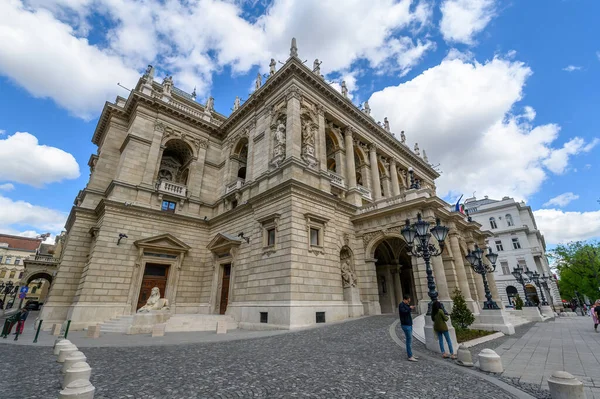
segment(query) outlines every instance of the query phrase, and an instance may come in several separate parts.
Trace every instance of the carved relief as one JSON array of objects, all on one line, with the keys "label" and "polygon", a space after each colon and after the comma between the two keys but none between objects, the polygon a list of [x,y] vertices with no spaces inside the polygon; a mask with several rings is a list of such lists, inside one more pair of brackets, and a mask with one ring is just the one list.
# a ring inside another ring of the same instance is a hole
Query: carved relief
[{"label": "carved relief", "polygon": [[273,139],[273,155],[270,164],[277,169],[286,156],[286,120],[287,122],[286,108],[283,107],[276,111],[272,109],[271,114],[271,122],[270,126],[271,130],[271,135]]},{"label": "carved relief", "polygon": [[310,168],[315,168],[318,163],[317,159],[315,156],[315,139],[318,133],[318,125],[316,122],[316,115],[308,105],[303,104],[301,108],[301,125],[302,139],[301,156]]}]

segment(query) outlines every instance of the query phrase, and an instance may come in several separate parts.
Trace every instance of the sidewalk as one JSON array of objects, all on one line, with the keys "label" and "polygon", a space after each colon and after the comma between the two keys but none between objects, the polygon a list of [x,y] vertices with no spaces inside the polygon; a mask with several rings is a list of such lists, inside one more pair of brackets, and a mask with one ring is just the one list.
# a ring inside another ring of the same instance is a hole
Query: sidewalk
[{"label": "sidewalk", "polygon": [[534,384],[549,390],[547,380],[554,371],[563,370],[570,373],[583,382],[588,399],[596,398],[600,399],[600,333],[594,333],[592,318],[585,316],[578,317],[556,318],[552,321],[536,323],[524,336],[519,339],[509,338],[495,350],[501,356],[505,371],[501,377],[518,379],[522,383]]}]

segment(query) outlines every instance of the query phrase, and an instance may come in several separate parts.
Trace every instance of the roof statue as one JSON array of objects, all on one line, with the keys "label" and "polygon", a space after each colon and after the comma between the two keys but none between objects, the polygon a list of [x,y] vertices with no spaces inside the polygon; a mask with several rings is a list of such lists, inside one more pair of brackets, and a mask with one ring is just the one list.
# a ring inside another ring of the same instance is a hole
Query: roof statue
[{"label": "roof statue", "polygon": [[214,99],[212,96],[208,98],[207,101],[205,108],[205,112],[210,113],[208,112],[214,111]]},{"label": "roof statue", "polygon": [[154,74],[155,70],[153,66],[152,65],[148,65],[146,70],[144,74],[144,77],[150,81],[154,79]]},{"label": "roof statue", "polygon": [[196,87],[194,87],[193,92],[191,94],[192,98],[195,100],[197,95],[196,92]]},{"label": "roof statue", "polygon": [[423,159],[426,163],[430,163],[428,161],[428,156],[427,158],[426,152],[427,151],[423,150]]},{"label": "roof statue", "polygon": [[415,143],[414,149],[414,153],[417,155],[420,155],[420,151],[419,148],[418,143]]},{"label": "roof statue", "polygon": [[272,58],[270,63],[269,65],[270,69],[269,76],[272,76],[276,71],[276,63],[274,59]]},{"label": "roof statue", "polygon": [[346,98],[348,98],[348,91],[345,80],[344,82],[343,80],[341,84],[341,89],[342,95]]},{"label": "roof statue", "polygon": [[371,109],[368,103],[368,101],[365,101],[364,106],[364,113],[370,116],[371,112]]},{"label": "roof statue", "polygon": [[259,89],[260,89],[262,82],[262,77],[260,73],[261,72],[257,73],[257,77],[255,83],[255,91]]},{"label": "roof statue", "polygon": [[297,47],[296,38],[292,38],[290,52],[290,57],[298,57],[298,51]]},{"label": "roof statue", "polygon": [[170,94],[173,86],[173,80],[172,76],[169,76],[165,77],[162,84],[163,86],[163,93],[166,94]]},{"label": "roof statue", "polygon": [[313,64],[313,72],[319,76],[321,75],[320,70],[320,66],[321,62],[317,59],[316,58]]},{"label": "roof statue", "polygon": [[406,137],[404,131],[401,131],[401,143],[405,143],[406,141]]},{"label": "roof statue", "polygon": [[236,96],[235,100],[234,101],[234,106],[233,111],[235,111],[239,109],[240,105],[240,100],[239,96]]},{"label": "roof statue", "polygon": [[387,132],[390,132],[390,127],[389,122],[387,117],[384,117],[384,127]]}]

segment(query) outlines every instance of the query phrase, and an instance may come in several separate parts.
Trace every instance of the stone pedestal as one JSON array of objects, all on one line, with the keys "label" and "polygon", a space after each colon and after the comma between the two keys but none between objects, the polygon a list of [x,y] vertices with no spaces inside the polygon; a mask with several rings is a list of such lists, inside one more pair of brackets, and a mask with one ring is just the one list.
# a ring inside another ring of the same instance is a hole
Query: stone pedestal
[{"label": "stone pedestal", "polygon": [[100,334],[100,325],[91,325],[93,326],[89,326],[87,330],[87,338],[99,338]]},{"label": "stone pedestal", "polygon": [[575,378],[574,376],[567,372],[563,371],[555,371],[549,379],[548,377],[548,383],[551,395],[553,399],[586,399],[583,383]]},{"label": "stone pedestal", "polygon": [[[439,346],[439,341],[437,333],[433,329],[433,321],[429,315],[425,315],[425,325],[424,330],[426,347],[431,350],[438,353],[442,353]],[[446,323],[449,329],[450,336],[452,343],[454,353],[456,353],[459,347],[456,336],[455,330],[451,323],[450,318]],[[446,341],[444,337],[444,347],[447,353],[449,353],[449,349]]]},{"label": "stone pedestal", "polygon": [[59,336],[61,332],[62,324],[60,324],[56,323],[58,324],[53,324],[52,329],[52,335],[55,336]]},{"label": "stone pedestal", "polygon": [[217,323],[216,334],[226,334],[227,332],[227,326],[226,322],[222,321],[218,321]]},{"label": "stone pedestal", "polygon": [[534,322],[538,322],[543,321],[543,318],[538,308],[534,306],[530,307],[523,307],[522,312],[522,316],[528,320]]},{"label": "stone pedestal", "polygon": [[471,353],[469,349],[463,345],[460,345],[457,356],[457,363],[460,365],[467,367],[473,367],[472,357]]},{"label": "stone pedestal", "polygon": [[541,313],[543,317],[548,318],[553,318],[554,316],[554,312],[551,306],[545,305],[547,306],[541,306]]},{"label": "stone pedestal", "polygon": [[482,309],[479,315],[476,316],[475,322],[469,327],[472,329],[479,329],[489,331],[499,331],[507,335],[513,335],[515,332],[514,326],[508,321],[508,317],[503,309]]},{"label": "stone pedestal", "polygon": [[343,289],[344,295],[344,299],[348,304],[348,313],[349,317],[359,317],[364,315],[364,307],[360,299],[360,295],[358,287],[349,287]]},{"label": "stone pedestal", "polygon": [[155,325],[158,324],[164,324],[171,317],[169,311],[154,311],[147,313],[138,313],[133,317],[132,324],[129,329],[128,334],[151,334]]},{"label": "stone pedestal", "polygon": [[501,358],[496,352],[491,349],[484,349],[478,354],[479,367],[482,371],[496,373],[503,373],[503,368]]}]

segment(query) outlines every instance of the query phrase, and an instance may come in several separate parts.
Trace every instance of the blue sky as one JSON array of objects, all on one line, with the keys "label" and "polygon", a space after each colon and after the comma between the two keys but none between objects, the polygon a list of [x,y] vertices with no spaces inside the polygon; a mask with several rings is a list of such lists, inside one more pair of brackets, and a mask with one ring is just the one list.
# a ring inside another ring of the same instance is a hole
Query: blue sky
[{"label": "blue sky", "polygon": [[0,2],[0,129],[0,232],[29,235],[45,232],[60,233],[77,192],[85,187],[89,173],[87,162],[96,149],[90,140],[104,102],[127,94],[116,82],[132,88],[148,63],[157,66],[159,79],[171,73],[176,86],[190,92],[196,87],[200,103],[212,94],[217,112],[229,114],[236,94],[245,100],[252,89],[257,72],[266,73],[271,57],[283,62],[288,57],[291,36],[297,37],[300,57],[310,66],[315,58],[322,60],[321,71],[336,89],[344,79],[357,106],[367,99],[377,120],[388,117],[394,134],[405,129],[408,143],[426,150],[430,161],[444,172],[437,182],[439,195],[450,201],[462,194],[499,198],[506,195],[525,200],[535,209],[537,222],[549,243],[600,237],[600,195],[594,183],[598,181],[600,77],[600,29],[594,18],[600,14],[600,4],[592,0],[541,0],[519,1],[472,0],[380,0],[367,2],[356,0],[196,1],[160,0],[8,0]]}]

